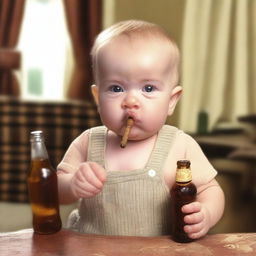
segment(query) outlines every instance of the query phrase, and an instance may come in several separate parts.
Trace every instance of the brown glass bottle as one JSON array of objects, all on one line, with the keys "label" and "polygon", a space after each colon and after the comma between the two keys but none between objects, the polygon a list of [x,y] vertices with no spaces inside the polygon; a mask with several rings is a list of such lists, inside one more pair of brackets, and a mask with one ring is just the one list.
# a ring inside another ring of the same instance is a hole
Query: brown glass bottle
[{"label": "brown glass bottle", "polygon": [[31,145],[31,168],[27,179],[29,195],[32,210],[33,218],[33,228],[35,233],[42,234],[49,234],[54,233],[60,230],[62,226],[59,210],[58,190],[57,183],[57,177],[56,172],[51,165],[49,160],[47,151],[44,143],[44,139],[42,131],[35,131],[31,133],[30,137]]},{"label": "brown glass bottle", "polygon": [[171,190],[172,209],[173,227],[173,231],[172,236],[174,241],[184,243],[193,241],[188,237],[184,229],[185,224],[184,220],[185,214],[181,210],[182,206],[191,202],[195,201],[197,192],[196,186],[192,182],[192,176],[190,168],[190,161],[186,160],[181,160],[177,162],[176,181]]}]

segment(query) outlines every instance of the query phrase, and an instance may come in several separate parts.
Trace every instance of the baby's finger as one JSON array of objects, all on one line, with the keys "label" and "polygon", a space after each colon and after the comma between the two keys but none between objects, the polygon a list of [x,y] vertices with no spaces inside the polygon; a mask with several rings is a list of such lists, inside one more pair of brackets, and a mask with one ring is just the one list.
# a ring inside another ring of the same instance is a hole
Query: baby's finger
[{"label": "baby's finger", "polygon": [[77,189],[76,194],[78,198],[85,198],[92,197],[96,195],[96,193],[91,193],[93,192],[86,191],[82,189]]},{"label": "baby's finger", "polygon": [[198,239],[204,236],[205,234],[206,236],[207,230],[203,229],[200,230],[200,231],[192,233],[188,233],[188,236],[192,239]]},{"label": "baby's finger", "polygon": [[87,181],[83,181],[85,182],[79,182],[78,184],[78,188],[84,191],[95,194],[99,193],[101,190],[102,189],[95,186]]},{"label": "baby's finger", "polygon": [[88,171],[84,173],[85,180],[83,186],[84,187],[85,187],[91,190],[91,189],[95,188],[96,189],[102,189],[103,185],[103,183],[99,180],[97,176],[95,176],[95,174],[91,169],[89,170]]},{"label": "baby's finger", "polygon": [[103,183],[106,181],[106,170],[100,165],[95,162],[88,162],[88,163],[93,171],[95,176]]},{"label": "baby's finger", "polygon": [[203,212],[195,212],[197,213],[190,214],[185,216],[184,218],[184,222],[188,224],[194,224],[202,222],[204,217],[202,213]]},{"label": "baby's finger", "polygon": [[100,190],[89,183],[86,180],[82,181],[74,179],[72,182],[71,187],[72,190],[74,194],[77,198],[82,197],[86,197],[95,195],[100,192]]},{"label": "baby's finger", "polygon": [[84,163],[79,166],[79,170],[77,175],[84,177],[82,179],[78,179],[85,183],[86,185],[86,181],[87,182],[93,186],[98,189],[101,189],[103,186],[103,182],[96,176],[95,171],[95,167],[90,163]]},{"label": "baby's finger", "polygon": [[192,213],[198,212],[201,211],[201,204],[198,202],[192,202],[194,203],[187,204],[183,206],[181,210],[182,210],[182,212],[187,214]]},{"label": "baby's finger", "polygon": [[185,225],[184,227],[184,231],[188,234],[196,233],[200,232],[203,228],[203,223],[202,222],[192,225]]}]

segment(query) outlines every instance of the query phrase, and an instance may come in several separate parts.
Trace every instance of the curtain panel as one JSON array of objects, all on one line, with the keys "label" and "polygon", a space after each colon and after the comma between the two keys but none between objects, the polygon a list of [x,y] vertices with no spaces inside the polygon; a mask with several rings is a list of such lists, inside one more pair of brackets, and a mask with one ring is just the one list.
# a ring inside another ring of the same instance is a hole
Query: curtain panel
[{"label": "curtain panel", "polygon": [[209,119],[209,129],[213,128],[222,122],[235,123],[240,115],[256,114],[256,77],[255,73],[256,61],[256,14],[256,0],[186,0],[186,4],[184,16],[184,23],[182,39],[182,76],[181,83],[184,89],[184,92],[180,106],[180,111],[179,122],[182,129],[189,132],[196,132],[199,112],[207,112]]},{"label": "curtain panel", "polygon": [[66,15],[67,20],[67,24],[73,48],[74,58],[74,69],[72,77],[70,83],[67,97],[71,99],[82,100],[87,100],[92,101],[90,87],[93,82],[92,67],[91,69],[90,51],[94,41],[94,39],[101,29],[101,24],[102,16],[101,12],[102,8],[102,4],[101,0],[64,0],[64,4]]},{"label": "curtain panel", "polygon": [[9,95],[13,95],[18,96],[20,93],[20,87],[18,82],[13,72],[16,69],[20,69],[20,60],[21,56],[20,52],[16,51],[15,49],[19,36],[22,19],[24,10],[25,0],[21,0],[17,1],[13,0],[0,0],[0,94]]}]

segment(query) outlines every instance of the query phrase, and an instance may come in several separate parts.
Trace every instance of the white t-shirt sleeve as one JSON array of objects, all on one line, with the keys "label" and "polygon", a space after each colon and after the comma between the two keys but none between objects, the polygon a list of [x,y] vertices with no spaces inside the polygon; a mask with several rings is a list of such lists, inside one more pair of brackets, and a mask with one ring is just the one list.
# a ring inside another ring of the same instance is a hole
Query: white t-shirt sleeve
[{"label": "white t-shirt sleeve", "polygon": [[64,156],[61,162],[58,164],[57,169],[58,174],[65,173],[72,173],[76,172],[78,168],[81,163],[86,161],[87,159],[88,139],[88,135],[89,131],[88,130],[84,132],[79,136],[71,143]]},{"label": "white t-shirt sleeve", "polygon": [[185,159],[190,160],[191,164],[191,167],[193,182],[198,186],[206,184],[212,180],[213,179],[214,179],[217,174],[217,172],[207,158],[203,152],[201,148],[197,142],[189,135],[180,130],[177,135],[174,146],[175,147],[174,151],[175,151],[176,158],[177,160],[181,159]]}]

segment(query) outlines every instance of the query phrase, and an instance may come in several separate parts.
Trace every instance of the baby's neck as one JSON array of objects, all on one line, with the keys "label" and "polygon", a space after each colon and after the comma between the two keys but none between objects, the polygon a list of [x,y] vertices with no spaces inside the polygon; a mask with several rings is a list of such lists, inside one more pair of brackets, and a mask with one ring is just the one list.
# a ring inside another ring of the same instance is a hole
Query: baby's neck
[{"label": "baby's neck", "polygon": [[120,147],[120,137],[113,133],[114,132],[108,131],[107,142],[105,156],[106,167],[108,170],[115,171],[122,170],[126,171],[144,168],[149,158],[154,147],[157,136],[157,134],[150,137],[146,139],[137,141],[129,141],[124,149]]}]

